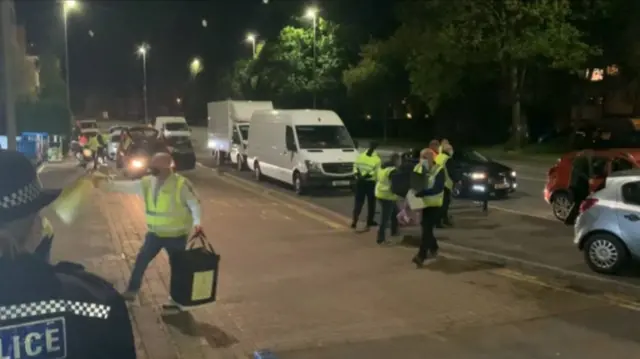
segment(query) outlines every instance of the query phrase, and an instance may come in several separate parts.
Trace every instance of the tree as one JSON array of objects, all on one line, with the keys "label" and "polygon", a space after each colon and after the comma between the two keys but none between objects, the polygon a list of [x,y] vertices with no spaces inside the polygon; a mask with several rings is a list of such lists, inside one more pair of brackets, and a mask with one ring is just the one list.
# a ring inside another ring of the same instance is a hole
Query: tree
[{"label": "tree", "polygon": [[[373,41],[368,44],[362,46],[359,63],[343,71],[342,79],[349,96],[360,102],[368,113],[380,114],[383,125],[386,125],[388,107],[391,103],[398,102],[408,94],[407,77],[404,68],[404,58],[403,54],[394,53],[388,43],[377,41]],[[384,135],[386,139],[386,126],[383,126]]]},{"label": "tree", "polygon": [[481,77],[496,73],[508,89],[511,109],[513,145],[520,147],[525,134],[521,113],[521,101],[528,71],[538,68],[551,68],[571,70],[580,70],[590,55],[597,54],[600,50],[583,42],[583,35],[571,21],[571,8],[568,0],[459,0],[455,1],[437,0],[425,0],[405,5],[400,14],[403,25],[394,37],[394,41],[417,44],[408,59],[408,66],[413,92],[434,107],[445,98],[458,94],[461,90],[460,83],[476,73]]},{"label": "tree", "polygon": [[59,59],[51,53],[44,53],[40,58],[40,76],[41,88],[40,99],[44,101],[60,104],[66,104],[66,85],[62,77],[62,73]]}]

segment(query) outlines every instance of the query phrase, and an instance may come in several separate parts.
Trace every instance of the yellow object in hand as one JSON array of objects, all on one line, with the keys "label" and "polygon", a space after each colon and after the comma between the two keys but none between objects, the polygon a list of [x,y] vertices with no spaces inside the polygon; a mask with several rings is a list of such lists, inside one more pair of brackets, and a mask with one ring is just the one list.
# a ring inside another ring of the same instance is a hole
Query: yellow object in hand
[{"label": "yellow object in hand", "polygon": [[87,202],[93,190],[92,180],[84,176],[77,180],[71,185],[65,188],[58,198],[53,202],[51,206],[54,211],[62,221],[64,223],[68,225],[72,223],[78,216],[81,211],[82,206]]}]

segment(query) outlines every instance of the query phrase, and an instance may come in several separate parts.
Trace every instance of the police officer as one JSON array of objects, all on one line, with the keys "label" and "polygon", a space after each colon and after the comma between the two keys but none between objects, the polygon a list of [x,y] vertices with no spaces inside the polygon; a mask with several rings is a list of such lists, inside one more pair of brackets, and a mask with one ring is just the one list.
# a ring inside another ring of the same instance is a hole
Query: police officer
[{"label": "police officer", "polygon": [[377,225],[374,219],[376,203],[375,202],[375,186],[377,173],[381,164],[381,160],[376,151],[378,144],[373,141],[366,152],[360,154],[354,163],[353,172],[356,179],[355,197],[353,213],[353,218],[351,228],[355,229],[366,199],[368,207],[366,228]]},{"label": "police officer", "polygon": [[[148,230],[143,244],[136,258],[129,283],[124,295],[126,300],[134,300],[141,287],[143,277],[147,267],[163,248],[168,254],[185,249],[191,231],[200,232],[201,207],[191,183],[184,177],[172,171],[172,157],[166,153],[157,153],[150,161],[151,176],[146,176],[137,181],[111,181],[100,187],[108,191],[135,194],[140,195],[145,203],[146,219]],[[171,299],[163,308],[169,310],[175,310],[181,308]],[[96,176],[93,181],[97,185],[107,178],[103,176]]]},{"label": "police officer", "polygon": [[377,182],[375,188],[375,195],[381,206],[381,217],[378,230],[377,241],[378,244],[382,244],[386,242],[385,236],[387,226],[390,225],[391,236],[396,236],[398,233],[398,221],[397,217],[398,213],[397,201],[401,198],[392,192],[391,183],[391,175],[395,170],[401,166],[401,156],[394,153],[391,158],[378,173]]},{"label": "police officer", "polygon": [[92,151],[92,156],[94,164],[94,165],[93,169],[97,169],[98,163],[99,152],[101,147],[100,140],[99,141],[100,134],[95,134],[95,135],[89,138],[85,146],[90,150]]},{"label": "police officer", "polygon": [[428,256],[436,257],[439,250],[438,244],[434,234],[434,228],[440,219],[442,207],[444,200],[444,192],[446,177],[443,166],[435,163],[433,152],[429,149],[425,149],[421,154],[422,161],[414,167],[414,173],[421,175],[427,174],[424,189],[416,193],[416,196],[422,198],[423,204],[421,223],[421,241],[419,250],[412,260],[417,267],[421,268]]},{"label": "police officer", "polygon": [[0,173],[0,358],[18,359],[33,358],[118,358],[135,359],[136,355],[133,333],[126,306],[122,297],[108,281],[86,271],[80,264],[65,262],[52,265],[33,252],[40,246],[43,221],[39,212],[55,199],[60,192],[42,189],[35,170],[29,160],[21,154],[13,151],[0,151],[0,168],[12,168]]},{"label": "police officer", "polygon": [[435,163],[443,167],[445,175],[444,201],[442,208],[442,215],[440,220],[436,226],[438,227],[449,226],[453,226],[448,212],[451,202],[452,192],[455,182],[457,182],[457,175],[453,163],[450,159],[453,154],[453,148],[445,138],[442,142],[445,145],[442,145],[438,154],[435,158]]}]

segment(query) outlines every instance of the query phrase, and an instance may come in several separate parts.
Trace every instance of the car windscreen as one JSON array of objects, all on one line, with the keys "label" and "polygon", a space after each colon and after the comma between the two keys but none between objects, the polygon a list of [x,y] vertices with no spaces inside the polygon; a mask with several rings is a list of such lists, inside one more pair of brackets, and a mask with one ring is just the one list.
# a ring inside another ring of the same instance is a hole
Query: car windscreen
[{"label": "car windscreen", "polygon": [[129,133],[134,139],[139,138],[143,139],[147,138],[148,139],[155,138],[158,136],[158,132],[154,129],[150,128],[139,128],[134,130],[130,130]]},{"label": "car windscreen", "polygon": [[249,137],[249,125],[242,125],[238,127],[243,140],[247,141]]},{"label": "car windscreen", "polygon": [[81,122],[80,121],[79,126],[81,129],[97,129],[98,127],[98,126],[96,122]]},{"label": "car windscreen", "polygon": [[347,130],[344,126],[334,125],[304,125],[300,126],[296,126],[295,128],[299,144],[301,149],[329,149],[350,148],[354,148],[354,144]]},{"label": "car windscreen", "polygon": [[464,150],[466,151],[454,152],[454,156],[459,158],[464,161],[473,162],[480,162],[484,163],[489,162],[491,161],[486,157],[479,153],[479,152],[471,150]]},{"label": "car windscreen", "polygon": [[110,139],[110,141],[115,143],[119,143],[121,139],[121,135],[119,134],[115,135],[112,135]]},{"label": "car windscreen", "polygon": [[184,136],[172,136],[165,138],[165,142],[170,146],[181,148],[187,148],[191,147],[191,142],[190,137]]},{"label": "car windscreen", "polygon": [[164,127],[167,131],[188,131],[188,126],[186,123],[178,122],[171,122],[165,124]]}]

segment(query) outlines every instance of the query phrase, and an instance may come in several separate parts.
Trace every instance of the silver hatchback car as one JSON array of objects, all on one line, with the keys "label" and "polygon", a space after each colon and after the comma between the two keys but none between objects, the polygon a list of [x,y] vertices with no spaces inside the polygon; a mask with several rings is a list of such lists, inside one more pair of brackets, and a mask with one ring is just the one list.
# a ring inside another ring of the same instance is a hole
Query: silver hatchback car
[{"label": "silver hatchback car", "polygon": [[583,251],[586,263],[595,272],[607,274],[614,274],[631,261],[640,259],[640,169],[611,173],[606,180],[604,187],[589,196],[580,206],[580,214],[576,221],[574,228],[574,244]]}]

